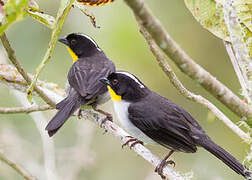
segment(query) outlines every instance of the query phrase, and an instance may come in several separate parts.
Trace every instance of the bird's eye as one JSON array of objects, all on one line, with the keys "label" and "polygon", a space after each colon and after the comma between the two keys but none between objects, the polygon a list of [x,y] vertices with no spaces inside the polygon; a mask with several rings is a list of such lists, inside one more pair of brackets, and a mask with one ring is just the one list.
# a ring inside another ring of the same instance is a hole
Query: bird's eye
[{"label": "bird's eye", "polygon": [[118,84],[118,80],[116,79],[115,78],[112,82],[113,85],[117,85]]},{"label": "bird's eye", "polygon": [[71,40],[71,45],[74,45],[78,42],[74,39]]}]

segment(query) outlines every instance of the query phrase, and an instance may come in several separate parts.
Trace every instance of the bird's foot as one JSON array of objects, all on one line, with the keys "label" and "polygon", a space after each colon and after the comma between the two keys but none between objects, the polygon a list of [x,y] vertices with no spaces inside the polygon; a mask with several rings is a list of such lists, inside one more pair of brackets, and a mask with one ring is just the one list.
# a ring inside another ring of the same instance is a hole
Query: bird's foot
[{"label": "bird's foot", "polygon": [[173,165],[174,168],[176,164],[174,161],[170,160],[166,161],[165,159],[161,161],[159,165],[155,168],[155,172],[156,172],[160,175],[162,179],[165,179],[166,178],[164,174],[163,175],[163,170],[166,165]]},{"label": "bird's foot", "polygon": [[82,112],[81,107],[78,111],[77,115],[78,119],[82,119]]},{"label": "bird's foot", "polygon": [[[125,142],[122,146],[123,149],[126,145],[129,145],[130,146],[130,150],[132,148],[137,144],[139,144],[144,145],[142,141],[138,140],[138,139],[131,136],[126,136],[127,138],[131,138]],[[132,143],[130,145],[129,144],[131,141]]]},{"label": "bird's foot", "polygon": [[107,121],[109,121],[113,122],[112,114],[111,116],[110,114],[108,115],[101,121],[100,126],[102,129],[102,125]]},{"label": "bird's foot", "polygon": [[[98,108],[96,106],[92,106],[93,110],[102,114],[106,116],[106,118],[105,118],[101,121],[100,126],[102,129],[103,124],[108,120],[112,122],[113,122],[113,118],[111,114],[100,109],[96,109]],[[107,133],[107,130],[105,130],[103,134]]]},{"label": "bird's foot", "polygon": [[[110,114],[106,116],[107,117],[103,119],[100,124],[100,128],[102,128],[103,124],[107,121],[109,120],[109,121],[113,122],[112,114],[111,116]],[[107,132],[106,128],[103,133],[104,134],[108,133]]]},{"label": "bird's foot", "polygon": [[103,121],[102,119],[101,125],[108,120],[112,122],[113,122],[113,118],[111,114],[100,109],[96,109],[98,108],[94,106],[92,106],[93,110],[102,114],[106,116],[106,117]]}]

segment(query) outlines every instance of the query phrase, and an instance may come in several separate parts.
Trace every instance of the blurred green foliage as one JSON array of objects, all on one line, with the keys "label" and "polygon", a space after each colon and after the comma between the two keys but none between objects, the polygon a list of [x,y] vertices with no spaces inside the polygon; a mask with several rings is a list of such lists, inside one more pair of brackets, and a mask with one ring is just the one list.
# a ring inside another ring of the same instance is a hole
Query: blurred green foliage
[{"label": "blurred green foliage", "polygon": [[[29,2],[29,0],[18,0],[20,1],[13,0],[9,0],[3,7],[4,13],[5,18],[6,16],[6,22],[1,26],[0,27],[0,35],[12,24],[17,21],[22,20],[27,14],[25,10],[28,6]],[[3,19],[0,20],[1,24]]]},{"label": "blurred green foliage", "polygon": [[[123,2],[118,0],[110,5],[96,8],[88,8],[95,16],[100,29],[94,28],[87,17],[82,14],[77,8],[72,9],[63,28],[61,35],[63,36],[71,32],[83,32],[93,37],[109,58],[115,62],[117,69],[129,71],[136,75],[149,87],[183,107],[195,117],[213,140],[227,150],[241,161],[246,154],[247,145],[220,121],[208,114],[207,109],[198,104],[187,100],[178,93],[173,87],[154,59],[145,41],[140,34],[134,17],[130,10]],[[228,57],[221,41],[203,28],[194,18],[186,7],[183,1],[146,0],[156,16],[160,19],[170,34],[191,57],[231,89],[234,93],[239,94],[240,87]],[[82,171],[78,179],[97,180],[113,180],[144,179],[154,168],[133,152],[127,149],[122,150],[119,140],[108,134],[104,135],[102,130],[98,128],[91,145],[91,149],[96,153],[96,160],[93,166]],[[46,51],[50,37],[51,30],[30,18],[14,24],[8,29],[7,34],[16,52],[17,57],[28,72],[34,73],[36,67]],[[224,179],[235,180],[242,179],[216,158],[202,149],[195,154],[176,153],[173,157],[176,163],[176,169],[183,172],[193,171],[195,178],[205,180],[216,180],[220,177]],[[0,134],[10,126],[26,141],[32,144],[33,149],[25,146],[21,147],[29,153],[31,158],[42,160],[42,147],[39,134],[29,115],[0,115]],[[58,43],[53,53],[52,60],[41,74],[40,79],[58,83],[62,89],[65,85],[67,73],[72,63],[71,58],[64,46]],[[73,145],[76,139],[76,130],[77,122],[76,118],[71,118],[54,138],[58,149],[69,147]],[[189,78],[185,76],[171,63],[178,76],[187,88],[208,98],[236,123],[239,119],[199,86]],[[20,106],[5,85],[0,84],[0,107],[11,107]],[[45,13],[56,16],[59,1],[43,0],[37,2]],[[22,179],[15,172],[4,164],[0,164],[0,179]],[[161,147],[151,147],[152,151],[162,157],[169,151]],[[0,148],[7,149],[20,149],[20,144],[13,144],[9,147],[3,147],[0,141]],[[101,107],[109,111],[113,111],[112,104],[109,102]],[[56,111],[51,111],[46,114],[49,121]],[[71,157],[68,162],[58,164],[58,167],[71,163]],[[29,164],[22,165],[29,168]],[[90,123],[84,121],[81,123]]]},{"label": "blurred green foliage", "polygon": [[[223,0],[214,1],[210,0],[184,0],[187,7],[193,15],[198,22],[205,28],[218,37],[226,41],[230,41],[230,37],[228,29],[225,20],[224,21],[223,4],[226,2]],[[252,44],[251,40],[252,36],[252,3],[248,0],[237,0],[233,2],[233,7],[239,19],[238,18],[240,25],[240,29],[235,31],[236,35],[242,39],[249,50],[248,55],[252,58]]]}]

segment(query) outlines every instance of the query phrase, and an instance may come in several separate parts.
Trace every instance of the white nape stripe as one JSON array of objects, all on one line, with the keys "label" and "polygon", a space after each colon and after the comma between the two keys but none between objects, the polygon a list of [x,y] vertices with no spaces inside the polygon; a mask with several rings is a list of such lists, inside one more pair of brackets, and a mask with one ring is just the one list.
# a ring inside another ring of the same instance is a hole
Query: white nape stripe
[{"label": "white nape stripe", "polygon": [[102,51],[98,46],[96,42],[90,37],[89,36],[82,33],[78,33],[78,35],[81,35],[85,37],[91,41],[96,47],[99,51]]},{"label": "white nape stripe", "polygon": [[123,71],[118,71],[117,73],[123,74],[129,77],[135,81],[135,82],[139,84],[140,88],[145,88],[145,86],[133,75],[127,72]]}]

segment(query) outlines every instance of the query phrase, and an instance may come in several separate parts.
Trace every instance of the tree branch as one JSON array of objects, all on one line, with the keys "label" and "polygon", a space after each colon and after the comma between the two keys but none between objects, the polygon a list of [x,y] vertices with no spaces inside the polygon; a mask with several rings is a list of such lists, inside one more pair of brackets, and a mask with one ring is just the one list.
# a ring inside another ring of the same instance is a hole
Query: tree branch
[{"label": "tree branch", "polygon": [[[145,147],[139,144],[138,144],[132,148],[137,154],[141,156],[155,167],[162,161],[158,158],[158,157],[153,154]],[[105,121],[102,125],[103,128],[111,133],[115,136],[121,139],[122,143],[125,143],[128,139],[129,134],[127,133],[115,124],[114,123],[109,121]],[[5,74],[0,75],[0,82],[2,78],[3,79],[7,79],[12,83],[7,83],[4,81],[1,82],[5,82],[5,84],[9,85],[14,88],[23,92],[25,92],[25,88],[23,88],[28,86],[23,84],[18,83],[14,85],[15,81],[15,77],[13,77],[9,74],[13,74],[16,72],[11,72],[13,70],[12,68],[8,68],[10,72]],[[104,121],[106,117],[91,110],[87,110],[82,112],[83,119],[89,119],[99,124],[99,125]],[[172,168],[168,166],[164,168],[164,174],[169,178],[167,179],[176,180],[188,180],[189,178],[184,177],[177,172]],[[42,91],[47,92],[48,97],[50,98],[59,99],[63,99],[62,95],[57,92],[61,92],[62,91],[57,88],[58,89],[50,89],[45,85],[40,87]],[[1,71],[1,65],[0,67],[0,73]],[[10,78],[12,77],[13,79]]]},{"label": "tree branch", "polygon": [[186,89],[176,76],[172,69],[166,60],[165,55],[161,52],[148,32],[141,26],[140,25],[140,30],[150,47],[150,49],[153,54],[161,67],[166,74],[167,75],[174,86],[180,93],[188,99],[189,99],[203,105],[208,108],[211,112],[215,114],[215,116],[219,119],[235,133],[246,142],[249,143],[251,142],[251,139],[249,135],[244,132],[236,125],[226,116],[216,107],[213,104],[203,97],[195,94]]},{"label": "tree branch", "polygon": [[[5,33],[3,33],[0,37],[0,38],[5,49],[7,53],[9,58],[13,65],[17,68],[18,72],[22,75],[26,82],[30,84],[31,83],[31,79],[29,75],[26,73],[24,69],[21,65],[17,59],[15,55],[15,53],[10,44]],[[36,86],[34,86],[35,91],[39,94],[42,99],[48,104],[53,107],[55,107],[55,102],[50,99],[47,95]]]},{"label": "tree branch", "polygon": [[[6,64],[0,64],[0,81],[8,86],[23,92],[25,92],[27,88],[29,85],[23,77],[17,70],[14,66]],[[44,94],[54,102],[56,102],[60,101],[65,94],[64,90],[59,88],[57,84],[51,83],[46,83],[42,81],[38,80],[37,83],[36,88],[38,88]],[[28,77],[32,78],[32,76],[31,74],[27,74]],[[38,95],[38,94],[39,93],[35,94]]]},{"label": "tree branch", "polygon": [[171,58],[180,70],[193,79],[197,82],[209,92],[221,102],[224,104],[237,115],[240,117],[247,117],[252,116],[252,108],[245,103],[223,84],[220,82],[208,72],[199,65],[182,50],[179,46],[170,36],[160,22],[152,13],[143,0],[123,0],[131,9],[136,17],[140,20],[140,24],[148,31],[156,43],[164,52],[169,58]]},{"label": "tree branch", "polygon": [[44,111],[49,110],[54,108],[49,105],[41,105],[43,106],[34,105],[32,106],[28,107],[18,107],[6,108],[0,107],[0,114],[9,114],[24,113],[29,113],[39,111]]},{"label": "tree branch", "polygon": [[0,152],[0,160],[12,168],[25,179],[28,180],[35,180],[37,179],[33,176],[26,170],[25,169],[14,162],[8,159],[4,154]]}]

